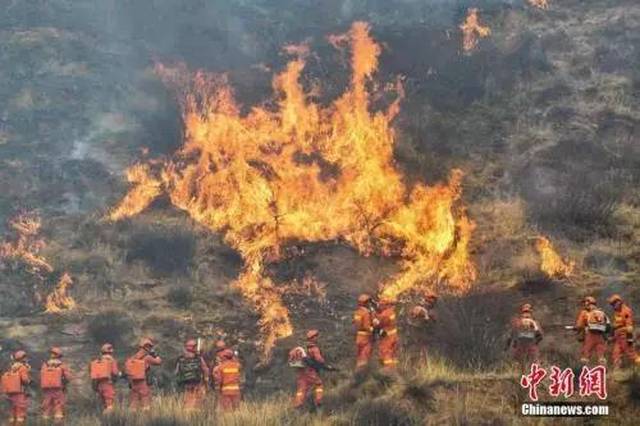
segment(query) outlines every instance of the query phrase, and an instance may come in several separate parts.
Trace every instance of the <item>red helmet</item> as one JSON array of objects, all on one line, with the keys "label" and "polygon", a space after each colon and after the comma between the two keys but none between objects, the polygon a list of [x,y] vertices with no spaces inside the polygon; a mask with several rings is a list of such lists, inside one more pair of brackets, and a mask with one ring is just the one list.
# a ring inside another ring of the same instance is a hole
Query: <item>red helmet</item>
[{"label": "red helmet", "polygon": [[13,355],[13,359],[16,361],[21,361],[27,358],[27,353],[23,350],[17,350]]},{"label": "red helmet", "polygon": [[622,302],[622,299],[620,295],[618,294],[614,294],[608,298],[608,302],[611,306],[612,305],[618,302]]},{"label": "red helmet", "polygon": [[523,313],[532,312],[532,305],[528,303],[524,303],[520,308],[520,312]]},{"label": "red helmet", "polygon": [[194,339],[190,339],[185,342],[184,346],[187,351],[195,351],[197,348],[197,341]]},{"label": "red helmet", "polygon": [[371,300],[371,296],[368,294],[361,294],[360,296],[359,294],[357,301],[359,306],[364,306],[370,302]]},{"label": "red helmet", "polygon": [[584,300],[583,300],[585,304],[591,304],[595,305],[597,303],[596,299],[592,296],[589,296],[585,297]]},{"label": "red helmet", "polygon": [[223,359],[228,360],[233,359],[234,355],[234,352],[230,349],[225,349],[220,353],[220,357]]},{"label": "red helmet", "polygon": [[427,292],[424,294],[424,298],[429,301],[434,301],[438,300],[438,295],[432,292]]},{"label": "red helmet", "polygon": [[215,350],[216,352],[220,352],[226,349],[227,348],[226,343],[222,340],[218,340],[215,345]]},{"label": "red helmet", "polygon": [[113,346],[109,343],[106,343],[102,345],[101,349],[101,353],[104,354],[112,354],[114,350]]},{"label": "red helmet", "polygon": [[58,358],[62,357],[63,355],[61,348],[57,347],[52,347],[49,352],[50,352],[51,356]]},{"label": "red helmet", "polygon": [[145,349],[149,349],[153,347],[154,345],[153,341],[149,338],[142,338],[139,343],[139,347]]},{"label": "red helmet", "polygon": [[307,331],[306,336],[307,340],[312,340],[318,337],[320,333],[319,332],[318,330],[314,329]]}]

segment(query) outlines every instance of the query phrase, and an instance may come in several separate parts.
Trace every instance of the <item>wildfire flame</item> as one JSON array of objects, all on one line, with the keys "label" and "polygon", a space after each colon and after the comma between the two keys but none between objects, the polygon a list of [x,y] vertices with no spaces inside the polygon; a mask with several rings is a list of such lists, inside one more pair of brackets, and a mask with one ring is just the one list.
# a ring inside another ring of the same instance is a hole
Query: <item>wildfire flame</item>
[{"label": "wildfire flame", "polygon": [[575,262],[562,259],[553,246],[550,240],[543,236],[539,236],[536,240],[535,246],[541,258],[540,269],[548,276],[552,278],[564,278],[570,276],[573,272],[575,266]]},{"label": "wildfire flame", "polygon": [[72,297],[67,294],[67,290],[73,283],[71,276],[65,272],[61,277],[58,282],[55,289],[46,297],[45,308],[45,312],[50,313],[58,313],[74,309],[76,307],[76,303]]},{"label": "wildfire flame", "polygon": [[377,68],[381,47],[369,36],[369,24],[356,21],[347,34],[329,37],[329,41],[339,49],[350,48],[352,73],[349,86],[340,97],[327,106],[311,102],[300,82],[307,50],[288,47],[289,52],[297,55],[273,81],[276,107],[254,106],[247,115],[242,115],[224,78],[203,72],[189,73],[184,65],[173,68],[157,65],[158,75],[179,93],[185,126],[185,143],[169,160],[136,164],[127,174],[134,187],[110,213],[110,219],[115,220],[139,214],[161,194],[167,194],[172,204],[211,229],[223,233],[226,241],[240,253],[246,265],[234,284],[260,315],[259,324],[264,335],[264,349],[267,356],[278,338],[290,335],[293,329],[278,287],[265,273],[265,265],[282,259],[284,248],[293,242],[345,241],[364,254],[396,255],[402,258],[401,272],[382,284],[381,293],[392,298],[408,290],[438,285],[452,292],[467,291],[477,274],[466,250],[474,227],[460,203],[462,172],[454,169],[448,182],[431,187],[421,184],[409,189],[393,160],[394,132],[390,124],[398,111],[403,93],[398,83],[398,96],[386,110],[370,112],[371,87],[368,83]]},{"label": "wildfire flame", "polygon": [[468,54],[477,47],[480,38],[487,38],[491,33],[489,26],[484,26],[479,23],[478,14],[478,8],[469,8],[465,21],[460,26],[463,36],[463,51]]},{"label": "wildfire flame", "polygon": [[[21,213],[9,221],[9,226],[15,234],[14,238],[0,244],[0,260],[17,260],[23,263],[30,273],[38,277],[42,283],[46,276],[54,272],[53,266],[43,257],[38,254],[47,244],[39,237],[42,224],[39,216],[34,213]],[[59,312],[75,308],[76,304],[74,300],[66,294],[67,287],[73,283],[68,273],[64,273],[53,292],[46,296],[45,309],[46,313]],[[42,302],[42,294],[36,289],[35,299],[38,304]]]},{"label": "wildfire flame", "polygon": [[549,9],[549,4],[548,0],[528,0],[529,4],[540,9],[546,10]]},{"label": "wildfire flame", "polygon": [[0,259],[15,260],[23,262],[28,268],[31,273],[41,275],[53,272],[53,268],[43,257],[38,254],[46,245],[43,240],[39,237],[41,226],[41,220],[36,214],[30,213],[21,213],[9,221],[9,226],[13,231],[15,235],[13,239],[0,244]]}]

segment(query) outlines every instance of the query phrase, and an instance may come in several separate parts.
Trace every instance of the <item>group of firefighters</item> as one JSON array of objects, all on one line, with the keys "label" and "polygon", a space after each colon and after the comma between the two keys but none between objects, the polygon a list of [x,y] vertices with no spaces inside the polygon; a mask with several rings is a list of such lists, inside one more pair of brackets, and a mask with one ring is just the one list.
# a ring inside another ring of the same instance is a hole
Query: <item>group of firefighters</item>
[{"label": "group of firefighters", "polygon": [[[581,342],[580,362],[584,364],[591,362],[594,357],[599,364],[605,364],[608,343],[612,343],[611,354],[611,363],[614,368],[622,367],[624,356],[634,366],[640,365],[640,357],[634,349],[634,323],[632,310],[617,293],[607,299],[613,310],[613,320],[598,306],[597,301],[593,296],[587,296],[582,301],[582,305],[574,325],[565,326],[566,329],[575,331],[578,341]],[[511,335],[508,342],[512,349],[514,358],[522,363],[539,361],[539,345],[543,337],[542,329],[533,316],[533,308],[531,304],[526,303],[521,306],[519,315],[513,319]]]},{"label": "group of firefighters", "polygon": [[[176,362],[175,371],[178,386],[182,390],[184,409],[191,410],[200,408],[209,388],[213,387],[218,395],[218,404],[224,410],[234,409],[240,404],[242,368],[236,352],[230,348],[221,340],[216,343],[213,369],[201,354],[199,341],[190,338],[184,345],[183,353]],[[582,343],[580,361],[587,364],[595,354],[597,362],[604,363],[608,340],[612,342],[612,363],[614,367],[621,367],[624,355],[635,365],[640,365],[640,357],[633,348],[633,312],[617,293],[607,300],[613,308],[613,321],[598,307],[596,299],[591,296],[585,297],[575,325],[565,327],[576,331],[578,338]],[[89,363],[89,373],[93,388],[101,402],[104,414],[113,411],[116,396],[116,381],[124,378],[130,387],[129,404],[132,410],[148,410],[151,404],[150,369],[163,363],[156,351],[154,341],[146,337],[139,342],[138,351],[126,360],[122,371],[114,357],[114,347],[108,343],[102,345],[99,357]],[[393,374],[398,364],[397,350],[399,345],[395,300],[383,296],[378,302],[371,295],[363,294],[358,297],[353,319],[355,331],[356,362],[355,369],[357,374],[367,368],[376,342],[382,370]],[[293,404],[297,409],[305,405],[308,395],[312,391],[314,405],[320,408],[323,398],[323,384],[320,374],[322,370],[332,371],[337,370],[326,362],[318,345],[320,332],[314,329],[306,332],[306,345],[296,347],[289,352],[289,365],[296,369],[296,391]],[[62,359],[63,355],[61,348],[53,347],[49,352],[50,358],[43,363],[40,370],[40,386],[42,393],[42,418],[60,421],[64,418],[66,385],[72,381],[72,374]],[[8,398],[11,406],[10,421],[17,425],[25,422],[30,397],[31,371],[25,351],[19,350],[13,354],[11,367],[1,375],[1,390]],[[526,303],[521,306],[519,314],[512,320],[509,344],[515,359],[521,363],[539,361],[539,345],[543,337],[542,328],[534,318],[532,304]],[[409,313],[413,321],[429,322],[436,319],[432,311],[437,299],[435,294],[427,294]]]}]

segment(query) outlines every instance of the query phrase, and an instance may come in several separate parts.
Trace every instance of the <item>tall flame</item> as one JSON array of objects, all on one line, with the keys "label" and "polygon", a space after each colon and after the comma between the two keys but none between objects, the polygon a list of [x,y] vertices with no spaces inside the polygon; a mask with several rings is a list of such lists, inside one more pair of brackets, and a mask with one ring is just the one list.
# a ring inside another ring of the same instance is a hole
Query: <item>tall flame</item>
[{"label": "tall flame", "polygon": [[535,246],[541,258],[540,269],[548,276],[552,278],[564,278],[569,276],[572,274],[575,267],[575,262],[562,259],[553,246],[553,245],[549,239],[543,236],[539,236],[536,240]]},{"label": "tall flame", "polygon": [[109,214],[112,220],[133,216],[145,209],[161,194],[167,194],[172,204],[213,230],[223,233],[226,242],[239,251],[246,265],[234,284],[260,314],[259,324],[264,334],[264,348],[267,355],[278,338],[290,335],[293,329],[279,289],[265,273],[265,264],[282,259],[281,248],[292,242],[345,241],[364,254],[398,255],[402,258],[401,272],[382,284],[381,293],[392,298],[411,289],[438,285],[456,293],[467,290],[475,278],[475,269],[469,257],[467,246],[474,226],[460,204],[462,172],[454,169],[448,182],[431,187],[421,184],[409,189],[393,160],[395,134],[390,123],[398,112],[402,91],[398,84],[398,97],[386,110],[370,112],[371,78],[377,68],[381,47],[369,36],[369,24],[356,21],[347,34],[329,37],[329,41],[338,49],[350,49],[352,74],[348,89],[328,106],[313,103],[300,82],[308,50],[287,46],[287,52],[297,55],[273,81],[276,107],[256,106],[243,116],[224,77],[201,72],[189,73],[183,65],[173,68],[157,65],[157,71],[163,81],[178,90],[185,126],[185,143],[170,160],[137,164],[128,172],[133,188]]},{"label": "tall flame", "polygon": [[479,39],[488,37],[491,33],[490,27],[481,25],[479,21],[477,8],[469,8],[464,23],[460,25],[463,37],[463,51],[468,54],[476,48],[479,42]]},{"label": "tall flame", "polygon": [[540,9],[546,10],[549,9],[549,4],[548,0],[528,0],[529,4]]},{"label": "tall flame", "polygon": [[77,306],[75,300],[67,294],[67,289],[74,283],[71,277],[66,271],[61,277],[58,282],[55,289],[46,297],[45,308],[45,312],[50,313],[59,313],[73,309]]}]

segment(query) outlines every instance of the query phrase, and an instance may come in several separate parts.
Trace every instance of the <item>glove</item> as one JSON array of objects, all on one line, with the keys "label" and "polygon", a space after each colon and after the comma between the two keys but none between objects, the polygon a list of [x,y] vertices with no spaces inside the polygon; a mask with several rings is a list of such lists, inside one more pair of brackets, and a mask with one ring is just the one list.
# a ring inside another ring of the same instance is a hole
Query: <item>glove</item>
[{"label": "glove", "polygon": [[625,327],[625,331],[627,334],[628,335],[633,335],[633,332],[634,330],[633,326],[629,325],[630,326]]}]

